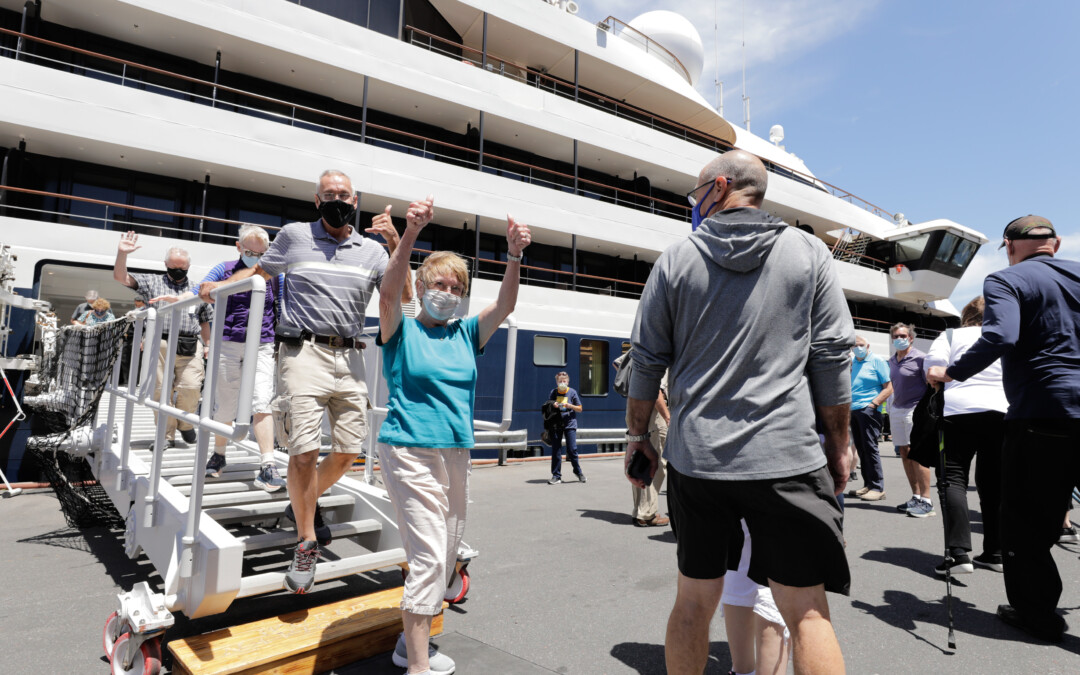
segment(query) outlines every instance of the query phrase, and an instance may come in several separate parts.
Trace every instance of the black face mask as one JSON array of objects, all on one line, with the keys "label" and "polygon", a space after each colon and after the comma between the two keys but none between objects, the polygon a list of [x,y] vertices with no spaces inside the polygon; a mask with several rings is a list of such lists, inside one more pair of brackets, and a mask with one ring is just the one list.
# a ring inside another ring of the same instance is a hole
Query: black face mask
[{"label": "black face mask", "polygon": [[332,228],[337,229],[350,224],[352,220],[356,210],[355,206],[345,201],[335,200],[324,201],[319,204],[318,210],[323,220]]},{"label": "black face mask", "polygon": [[167,274],[173,282],[179,284],[186,278],[187,274],[187,270],[179,268],[167,268]]}]

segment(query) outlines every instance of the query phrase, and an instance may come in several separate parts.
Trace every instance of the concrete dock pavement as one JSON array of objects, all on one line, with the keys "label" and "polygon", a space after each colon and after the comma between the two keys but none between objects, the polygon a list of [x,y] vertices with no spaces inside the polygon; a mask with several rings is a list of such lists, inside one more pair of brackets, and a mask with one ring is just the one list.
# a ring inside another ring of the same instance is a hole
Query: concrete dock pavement
[{"label": "concrete dock pavement", "polygon": [[[635,528],[630,520],[630,487],[623,477],[621,459],[588,458],[582,464],[590,482],[547,485],[548,466],[544,461],[473,469],[467,542],[481,553],[470,566],[472,585],[465,602],[447,610],[444,634],[435,642],[458,663],[458,674],[475,675],[494,673],[663,673],[663,639],[675,587],[675,543],[669,527]],[[899,460],[888,443],[882,446],[887,498],[879,503],[849,500],[845,528],[853,580],[851,597],[829,595],[830,609],[849,673],[1080,673],[1080,546],[1055,546],[1054,555],[1065,583],[1060,606],[1072,627],[1061,645],[1044,644],[1002,623],[994,615],[997,605],[1006,601],[1001,574],[979,569],[954,581],[953,600],[957,648],[949,651],[946,641],[945,583],[933,573],[943,550],[941,515],[923,519],[909,518],[894,509],[910,496]],[[0,589],[0,673],[107,673],[100,634],[106,617],[116,607],[115,595],[141,579],[161,584],[148,562],[127,560],[122,551],[122,531],[68,529],[53,494],[39,491],[0,501],[0,570],[7,581]],[[239,601],[224,615],[191,621],[181,616],[166,638],[173,639],[401,584],[395,568],[322,585],[306,596],[278,595]],[[709,673],[727,673],[730,663],[722,619],[718,615],[712,626]],[[334,670],[341,675],[401,675],[387,654]],[[970,495],[976,551],[982,540],[977,497],[973,489]]]}]

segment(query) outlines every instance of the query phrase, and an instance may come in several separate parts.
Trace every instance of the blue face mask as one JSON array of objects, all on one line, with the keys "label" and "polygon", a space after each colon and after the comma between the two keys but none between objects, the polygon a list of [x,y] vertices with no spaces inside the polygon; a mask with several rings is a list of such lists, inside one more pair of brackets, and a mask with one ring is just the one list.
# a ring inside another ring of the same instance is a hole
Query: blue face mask
[{"label": "blue face mask", "polygon": [[908,349],[910,345],[910,340],[903,338],[897,338],[893,340],[893,345],[896,350],[901,351]]},{"label": "blue face mask", "polygon": [[853,348],[853,352],[855,357],[860,360],[865,359],[868,353],[868,348],[857,346]]},{"label": "blue face mask", "polygon": [[260,257],[256,256],[245,256],[241,255],[241,260],[247,268],[252,268],[260,261]]},{"label": "blue face mask", "polygon": [[715,181],[709,187],[707,191],[693,208],[692,211],[692,231],[696,231],[706,217],[700,210],[711,191],[715,185]]}]

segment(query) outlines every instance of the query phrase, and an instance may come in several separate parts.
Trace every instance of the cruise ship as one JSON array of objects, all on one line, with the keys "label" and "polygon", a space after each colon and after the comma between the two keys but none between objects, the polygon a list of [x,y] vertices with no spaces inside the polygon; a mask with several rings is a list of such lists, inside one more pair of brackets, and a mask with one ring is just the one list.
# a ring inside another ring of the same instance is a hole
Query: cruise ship
[{"label": "cruise ship", "polygon": [[[112,281],[111,271],[120,232],[136,230],[143,248],[129,259],[129,269],[161,272],[166,248],[178,244],[191,252],[194,279],[236,253],[232,244],[242,222],[276,229],[289,222],[315,220],[315,180],[328,167],[347,172],[360,196],[359,229],[389,205],[400,230],[407,203],[434,194],[437,220],[422,233],[413,262],[434,250],[453,250],[468,259],[475,282],[464,312],[477,311],[494,299],[506,263],[505,214],[530,223],[534,242],[524,253],[512,393],[504,391],[505,330],[493,339],[481,364],[476,416],[489,423],[502,420],[504,393],[514,394],[509,429],[524,430],[528,446],[539,446],[542,402],[563,369],[584,400],[583,428],[621,429],[625,402],[612,388],[612,360],[626,349],[638,298],[658,255],[690,232],[690,207],[685,198],[700,170],[714,155],[739,147],[760,156],[770,171],[765,209],[829,245],[858,329],[887,354],[887,326],[900,320],[916,323],[924,340],[955,321],[956,311],[946,300],[986,237],[944,218],[915,224],[816,177],[803,161],[771,141],[729,124],[696,90],[704,59],[700,38],[689,22],[670,11],[587,22],[564,0],[0,0],[0,240],[17,259],[12,287],[24,297],[48,301],[63,326],[87,289],[99,290],[118,314],[132,307],[132,292]],[[13,312],[3,335],[7,358],[35,353],[36,327],[31,312]],[[23,468],[21,443],[31,431],[26,424],[0,440],[0,464],[13,479],[34,480]],[[24,376],[9,370],[17,392]]]}]

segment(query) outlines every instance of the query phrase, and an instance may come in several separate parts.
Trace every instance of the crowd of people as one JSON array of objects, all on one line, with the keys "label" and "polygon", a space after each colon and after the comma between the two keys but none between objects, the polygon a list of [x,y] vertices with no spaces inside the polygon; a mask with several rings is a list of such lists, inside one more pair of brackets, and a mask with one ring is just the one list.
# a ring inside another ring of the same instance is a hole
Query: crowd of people
[{"label": "crowd of people", "polygon": [[[708,657],[710,621],[722,604],[736,674],[785,672],[790,657],[799,673],[843,673],[843,657],[831,623],[826,592],[848,594],[851,582],[843,533],[843,498],[858,456],[864,484],[847,495],[871,502],[887,498],[879,446],[886,403],[894,444],[902,460],[912,497],[896,508],[917,519],[935,515],[929,465],[935,465],[947,547],[938,574],[970,574],[976,565],[1002,573],[1009,603],[998,608],[1000,619],[1047,640],[1060,641],[1066,627],[1056,608],[1062,585],[1048,548],[1058,541],[1080,465],[1080,263],[1054,258],[1061,241],[1049,220],[1032,215],[1008,223],[1003,236],[1011,267],[988,276],[983,295],[963,308],[961,328],[944,331],[925,354],[915,347],[916,327],[899,322],[889,330],[894,352],[887,360],[857,334],[828,249],[818,238],[763,211],[768,173],[755,156],[736,149],[708,162],[690,194],[694,232],[660,254],[642,294],[628,352],[613,365],[627,376],[627,475],[632,487],[632,522],[640,527],[671,525],[677,544],[677,592],[665,635],[668,673],[701,673]],[[433,252],[412,275],[408,259],[419,234],[435,215],[432,196],[409,204],[400,236],[385,209],[365,232],[383,236],[387,249],[352,228],[358,198],[347,175],[330,169],[319,176],[315,197],[319,221],[286,225],[272,241],[264,229],[248,225],[239,232],[236,259],[219,263],[200,283],[189,278],[190,255],[180,247],[167,250],[164,274],[128,273],[127,257],[139,248],[137,234],[125,233],[118,246],[114,277],[158,307],[197,294],[203,302],[180,314],[170,397],[181,410],[194,411],[205,374],[202,356],[217,287],[259,275],[268,281],[257,356],[253,430],[263,458],[255,484],[270,492],[288,486],[286,516],[296,523],[297,540],[284,585],[297,594],[312,588],[317,561],[334,536],[316,501],[353,464],[367,435],[368,398],[361,334],[372,291],[380,289],[378,345],[389,390],[388,413],[378,433],[382,473],[410,565],[401,606],[404,629],[392,658],[410,673],[453,673],[454,661],[428,644],[429,629],[452,577],[466,521],[478,356],[516,304],[521,256],[532,239],[528,226],[507,217],[507,268],[496,301],[465,319],[458,312],[471,280],[465,260],[450,252]],[[237,293],[226,302],[215,421],[235,418],[250,296]],[[561,371],[549,396],[552,484],[562,483],[562,446],[579,482],[585,483],[575,437],[582,400]],[[974,557],[967,499],[971,465],[977,458],[975,479],[984,522],[982,552]],[[107,300],[91,296],[73,319],[89,325],[111,318]],[[927,423],[944,439],[932,463],[915,455],[916,438],[928,434]],[[227,465],[224,437],[218,437],[205,471],[219,477]],[[170,417],[165,441],[195,441],[195,429]],[[275,428],[290,457],[284,481],[273,459]],[[318,463],[324,411],[331,426],[330,455]],[[170,344],[163,339],[158,350],[159,388]],[[662,514],[657,494],[666,477],[669,519]],[[943,398],[940,413],[920,418],[919,411]],[[421,302],[415,318],[401,312],[414,296]]]}]

